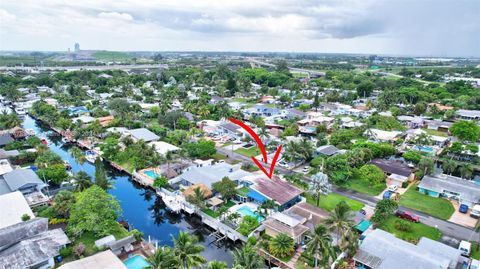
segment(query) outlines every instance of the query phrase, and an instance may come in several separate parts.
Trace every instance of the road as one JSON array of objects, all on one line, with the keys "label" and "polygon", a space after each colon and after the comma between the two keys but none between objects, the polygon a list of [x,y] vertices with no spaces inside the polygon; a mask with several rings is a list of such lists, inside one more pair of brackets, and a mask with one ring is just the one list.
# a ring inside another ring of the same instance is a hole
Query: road
[{"label": "road", "polygon": [[15,67],[4,66],[0,66],[0,71],[31,71],[29,70],[42,71],[62,70],[66,71],[85,70],[94,70],[98,71],[109,70],[120,70],[143,69],[149,69],[168,68],[168,65],[160,64],[149,64],[127,65],[120,65],[114,64],[116,65],[90,65],[80,66],[82,65],[76,66],[49,66],[31,67],[13,66]]},{"label": "road", "polygon": [[[480,238],[480,233],[476,232],[469,228],[447,221],[435,218],[424,213],[408,208],[400,206],[399,209],[412,212],[416,214],[420,217],[421,223],[437,228],[446,236],[460,240],[471,240],[479,242]],[[375,208],[376,204],[380,199],[350,190],[336,187],[333,187],[332,191],[336,193],[354,200],[356,200]],[[246,163],[252,163],[251,158],[237,153],[231,150],[229,147],[225,148],[217,147],[217,152],[228,157],[231,160],[240,161]],[[274,170],[283,174],[292,174],[294,171],[278,166]],[[270,168],[270,165],[264,165],[267,170]],[[308,181],[308,177],[304,177],[304,181]]]}]

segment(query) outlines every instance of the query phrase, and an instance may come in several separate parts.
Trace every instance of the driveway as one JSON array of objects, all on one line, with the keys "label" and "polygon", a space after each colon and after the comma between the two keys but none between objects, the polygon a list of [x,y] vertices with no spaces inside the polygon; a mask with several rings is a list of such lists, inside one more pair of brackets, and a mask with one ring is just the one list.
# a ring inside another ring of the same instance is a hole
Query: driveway
[{"label": "driveway", "polygon": [[476,224],[477,220],[477,219],[470,217],[469,212],[470,214],[470,210],[466,213],[462,213],[458,211],[459,207],[459,203],[456,201],[451,201],[453,206],[455,209],[454,213],[452,215],[448,221],[467,227],[472,228],[474,228]]}]

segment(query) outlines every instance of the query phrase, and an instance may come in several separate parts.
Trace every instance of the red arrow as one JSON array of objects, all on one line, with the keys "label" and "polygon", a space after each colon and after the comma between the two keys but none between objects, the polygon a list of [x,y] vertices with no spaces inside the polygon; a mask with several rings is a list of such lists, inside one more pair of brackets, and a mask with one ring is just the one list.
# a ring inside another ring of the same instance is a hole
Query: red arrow
[{"label": "red arrow", "polygon": [[[238,125],[248,132],[250,135],[256,142],[262,154],[263,158],[263,162],[268,165],[267,153],[263,144],[260,138],[259,137],[249,126],[242,122],[233,118],[228,119],[233,123]],[[264,172],[267,177],[272,178],[275,165],[278,158],[280,154],[282,147],[282,145],[280,145],[275,154],[271,164],[270,169],[267,173],[267,171],[261,163],[253,156],[251,156],[251,157],[253,161],[259,168],[263,172]]]}]

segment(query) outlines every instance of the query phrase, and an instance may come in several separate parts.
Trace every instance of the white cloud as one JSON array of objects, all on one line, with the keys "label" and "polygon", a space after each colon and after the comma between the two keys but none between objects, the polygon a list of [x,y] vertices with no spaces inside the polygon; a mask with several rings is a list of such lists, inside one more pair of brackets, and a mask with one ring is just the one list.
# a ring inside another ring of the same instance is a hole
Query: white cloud
[{"label": "white cloud", "polygon": [[0,32],[4,41],[0,42],[0,49],[51,50],[64,50],[79,41],[84,49],[137,50],[214,50],[340,52],[447,55],[479,55],[480,39],[480,2],[468,0],[424,0],[420,1],[406,0],[235,0],[89,0],[78,1],[46,0],[40,3],[36,0],[4,0],[0,12]]}]

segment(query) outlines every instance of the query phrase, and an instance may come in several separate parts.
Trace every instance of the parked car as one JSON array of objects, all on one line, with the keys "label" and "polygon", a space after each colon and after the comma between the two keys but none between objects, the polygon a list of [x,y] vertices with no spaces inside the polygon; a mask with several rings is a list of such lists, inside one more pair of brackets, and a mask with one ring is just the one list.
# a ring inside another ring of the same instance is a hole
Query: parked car
[{"label": "parked car", "polygon": [[462,213],[467,213],[468,211],[468,207],[469,209],[468,205],[462,204],[461,204],[459,208],[459,212]]},{"label": "parked car", "polygon": [[415,222],[420,222],[420,217],[410,212],[399,210],[397,210],[395,214],[397,217],[401,218]]},{"label": "parked car", "polygon": [[476,204],[478,205],[473,206],[472,210],[470,212],[470,216],[474,218],[480,218],[480,205]]},{"label": "parked car", "polygon": [[469,257],[471,252],[471,243],[467,241],[463,240],[462,240],[458,248],[462,253],[463,256]]},{"label": "parked car", "polygon": [[396,192],[398,188],[398,186],[396,185],[391,185],[388,187],[388,191],[392,192]]},{"label": "parked car", "polygon": [[383,199],[390,199],[392,194],[392,192],[391,192],[387,190],[388,191],[385,191],[383,195]]},{"label": "parked car", "polygon": [[303,169],[303,173],[308,173],[310,169],[308,166],[305,166]]}]

